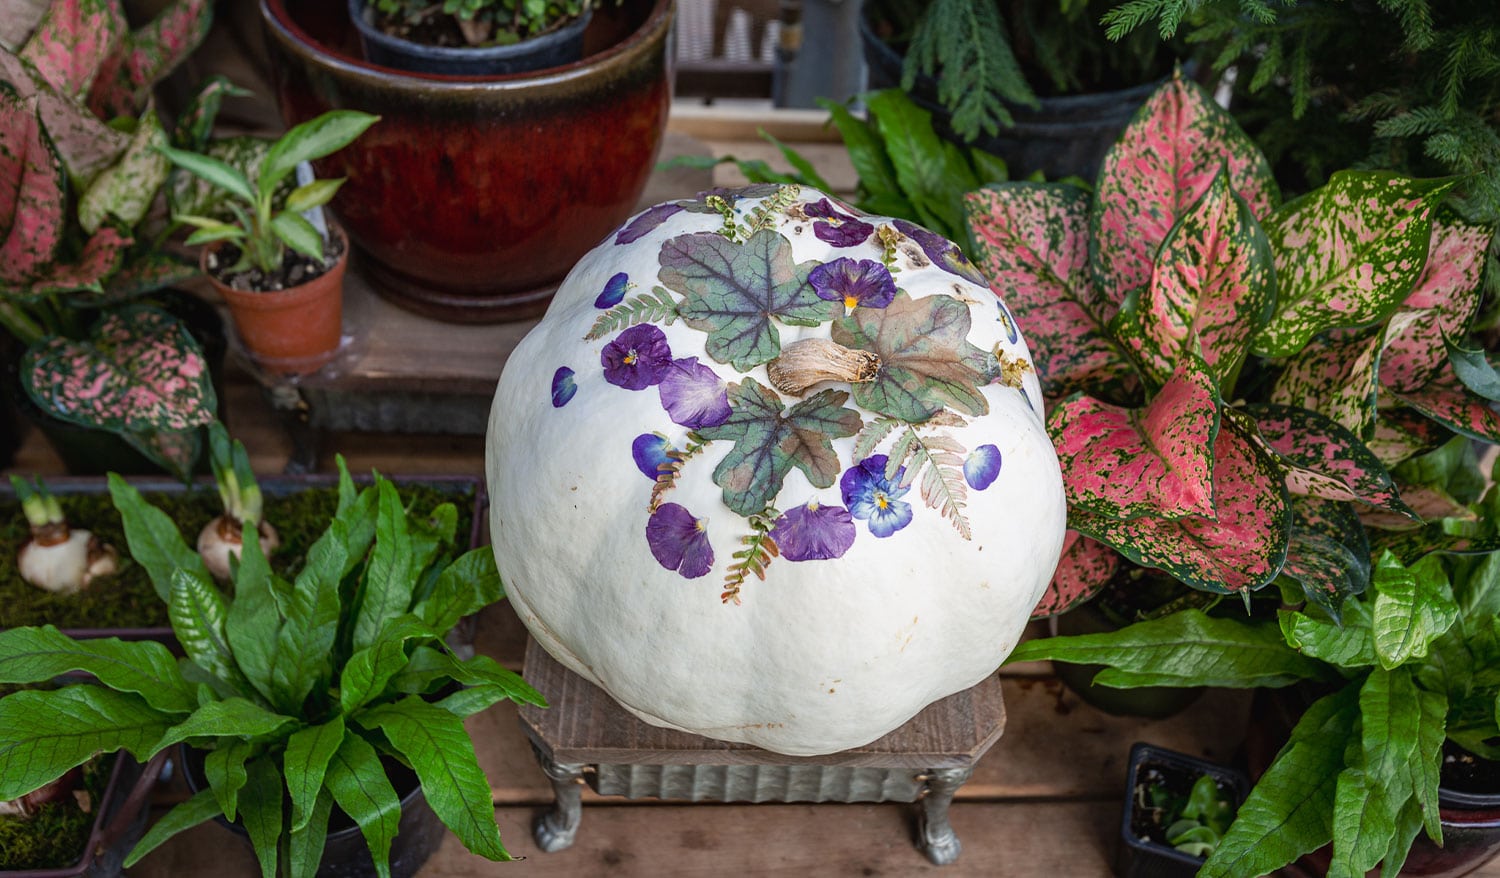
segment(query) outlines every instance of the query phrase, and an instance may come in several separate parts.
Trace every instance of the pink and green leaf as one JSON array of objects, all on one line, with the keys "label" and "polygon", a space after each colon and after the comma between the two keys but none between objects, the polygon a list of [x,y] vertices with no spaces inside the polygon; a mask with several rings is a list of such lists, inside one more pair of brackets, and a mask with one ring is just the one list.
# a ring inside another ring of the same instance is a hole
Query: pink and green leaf
[{"label": "pink and green leaf", "polygon": [[1396,391],[1414,391],[1429,382],[1446,363],[1445,339],[1462,338],[1480,305],[1479,286],[1493,230],[1442,217],[1433,223],[1431,240],[1426,264],[1412,291],[1403,302],[1402,310],[1422,310],[1429,316],[1407,324],[1400,333],[1390,333],[1382,357],[1380,377],[1383,384]]},{"label": "pink and green leaf", "polygon": [[175,0],[148,24],[128,34],[114,53],[101,65],[89,94],[88,106],[98,117],[107,119],[120,115],[136,115],[144,104],[152,87],[188,56],[205,38],[212,23],[212,3],[208,0]]},{"label": "pink and green leaf", "polygon": [[1406,530],[1427,521],[1436,521],[1446,518],[1454,518],[1462,520],[1475,520],[1476,514],[1468,507],[1461,503],[1438,485],[1405,485],[1402,491],[1402,501],[1417,515],[1415,526],[1412,518],[1396,515],[1382,511],[1362,510],[1360,517],[1367,527],[1388,530]]},{"label": "pink and green leaf", "polygon": [[80,223],[85,231],[92,233],[109,217],[114,217],[128,227],[134,227],[144,216],[167,178],[172,163],[156,148],[167,144],[167,138],[154,109],[148,107],[137,123],[135,132],[120,160],[100,173],[88,187],[79,201],[77,211]]},{"label": "pink and green leaf", "polygon": [[65,223],[66,197],[66,180],[61,161],[42,125],[36,99],[21,99],[0,83],[0,285],[12,286],[23,284],[44,271],[52,261],[61,241]]},{"label": "pink and green leaf", "polygon": [[1226,166],[1216,175],[1204,193],[1173,226],[1162,243],[1149,284],[1128,296],[1110,328],[1123,347],[1157,384],[1169,377],[1184,347],[1196,338],[1210,372],[1221,386],[1235,376],[1248,351],[1250,338],[1268,320],[1275,301],[1275,281],[1269,244],[1245,201],[1234,193]]},{"label": "pink and green leaf", "polygon": [[45,82],[34,69],[12,53],[0,50],[0,81],[8,82],[22,100],[35,96],[43,124],[71,178],[85,183],[105,167],[115,162],[129,140],[129,136],[110,128],[80,105],[58,92]]},{"label": "pink and green leaf", "polygon": [[1293,497],[1291,503],[1294,517],[1283,574],[1297,581],[1310,602],[1322,608],[1338,621],[1344,600],[1349,596],[1363,593],[1369,582],[1371,564],[1369,543],[1362,523],[1349,504],[1303,497]]},{"label": "pink and green leaf", "polygon": [[102,291],[104,282],[117,270],[132,239],[124,236],[111,226],[102,227],[87,241],[79,258],[72,263],[52,263],[39,275],[31,279],[25,287],[13,291],[23,298],[36,298],[63,293],[90,292]]},{"label": "pink and green leaf", "polygon": [[1038,619],[1060,614],[1092,598],[1106,585],[1119,567],[1120,555],[1112,549],[1073,530],[1067,530],[1059,563],[1040,601],[1032,611],[1031,618]]},{"label": "pink and green leaf", "polygon": [[1450,433],[1440,425],[1416,411],[1406,407],[1384,408],[1377,419],[1374,437],[1366,442],[1367,446],[1388,469],[1412,457],[1437,447],[1450,437]]},{"label": "pink and green leaf", "polygon": [[1355,500],[1411,518],[1416,517],[1403,501],[1399,489],[1383,464],[1353,433],[1326,416],[1304,408],[1272,404],[1252,404],[1245,408],[1265,446],[1288,468],[1286,482],[1291,493],[1330,500]]},{"label": "pink and green leaf", "polygon": [[239,88],[224,75],[217,75],[201,85],[198,92],[178,116],[171,135],[171,146],[200,153],[209,145],[214,123],[225,97],[241,97],[250,95],[249,91]]},{"label": "pink and green leaf", "polygon": [[1246,201],[1254,217],[1266,217],[1280,200],[1268,162],[1251,140],[1207,92],[1178,72],[1146,101],[1103,161],[1090,223],[1097,245],[1097,270],[1101,288],[1115,307],[1150,283],[1156,253],[1172,227],[1204,193],[1227,162],[1232,189]]},{"label": "pink and green leaf", "polygon": [[1108,519],[1080,508],[1069,508],[1069,527],[1110,546],[1141,566],[1158,568],[1196,589],[1224,593],[1254,590],[1272,581],[1281,570],[1286,557],[1292,517],[1288,497],[1279,468],[1251,439],[1241,434],[1233,421],[1225,419],[1214,442],[1214,489],[1217,519],[1195,516],[1174,520],[1148,515],[1129,520]]},{"label": "pink and green leaf", "polygon": [[1494,404],[1462,385],[1454,373],[1440,373],[1436,378],[1416,392],[1394,394],[1399,400],[1449,429],[1472,438],[1490,442],[1500,441],[1500,415],[1494,410]]},{"label": "pink and green leaf", "polygon": [[181,284],[197,276],[199,272],[198,265],[161,251],[140,253],[127,251],[125,260],[116,271],[107,278],[102,294],[79,294],[69,297],[70,303],[87,307],[95,307],[122,303],[148,293]]},{"label": "pink and green leaf", "polygon": [[1379,332],[1341,333],[1333,338],[1320,338],[1309,345],[1287,365],[1272,390],[1271,401],[1278,405],[1307,409],[1323,414],[1358,437],[1372,437],[1376,418],[1379,361],[1383,334]]},{"label": "pink and green leaf", "polygon": [[83,100],[100,66],[114,53],[128,26],[117,0],[53,0],[31,36],[18,52],[19,57],[31,65],[43,79],[60,93],[73,100]]},{"label": "pink and green leaf", "polygon": [[1333,328],[1366,326],[1383,320],[1401,304],[1424,269],[1432,232],[1433,211],[1452,182],[1412,179],[1389,172],[1340,171],[1326,185],[1283,206],[1263,223],[1274,252],[1279,289],[1276,315],[1255,340],[1254,351],[1265,356],[1289,356],[1298,352],[1316,335]]},{"label": "pink and green leaf", "polygon": [[1045,394],[1053,397],[1131,378],[1131,368],[1105,330],[1102,316],[1113,308],[1093,282],[1088,253],[1088,194],[1079,189],[1060,184],[999,183],[965,195],[966,212],[979,263],[997,294],[1003,296],[1025,330]]},{"label": "pink and green leaf", "polygon": [[1048,420],[1048,431],[1056,447],[1069,507],[1110,519],[1128,519],[1146,516],[1175,520],[1191,516],[1212,517],[1215,509],[1213,448],[1219,427],[1217,391],[1212,377],[1198,356],[1185,356],[1176,372],[1146,408],[1127,409],[1079,395],[1056,406]]}]

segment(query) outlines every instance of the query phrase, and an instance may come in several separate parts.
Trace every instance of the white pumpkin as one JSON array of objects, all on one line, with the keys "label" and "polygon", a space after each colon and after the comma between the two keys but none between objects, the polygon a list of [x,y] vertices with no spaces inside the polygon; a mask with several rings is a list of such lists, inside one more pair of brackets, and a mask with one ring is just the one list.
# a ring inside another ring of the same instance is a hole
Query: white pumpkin
[{"label": "white pumpkin", "polygon": [[825,754],[865,744],[895,729],[928,704],[980,682],[1012,651],[1058,560],[1066,524],[1060,470],[1043,425],[1040,391],[1026,347],[1005,307],[950,242],[904,221],[862,215],[811,189],[756,186],[651,207],[584,257],[566,279],[544,318],[509,357],[494,400],[486,446],[493,544],[510,602],[543,648],[647,722],[794,755]]}]

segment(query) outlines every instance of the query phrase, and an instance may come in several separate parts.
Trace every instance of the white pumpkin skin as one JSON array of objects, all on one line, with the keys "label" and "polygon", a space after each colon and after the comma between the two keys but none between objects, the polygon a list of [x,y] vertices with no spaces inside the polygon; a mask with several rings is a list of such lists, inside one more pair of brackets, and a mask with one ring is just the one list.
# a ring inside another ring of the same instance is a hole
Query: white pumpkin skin
[{"label": "white pumpkin skin", "polygon": [[[712,568],[693,579],[658,562],[647,539],[653,485],[631,453],[636,436],[660,432],[679,450],[687,446],[690,430],[670,417],[661,385],[632,390],[608,381],[601,354],[624,326],[584,340],[619,294],[618,274],[628,277],[627,303],[661,285],[663,243],[690,233],[719,232],[726,226],[720,214],[657,207],[586,255],[566,279],[544,318],[509,357],[492,408],[486,451],[494,550],[510,602],[547,652],[648,722],[793,755],[825,754],[859,746],[890,732],[935,700],[970,687],[992,673],[1014,647],[1057,562],[1066,526],[1061,474],[1041,419],[1039,384],[1030,369],[974,382],[989,411],[917,432],[922,437],[945,435],[967,452],[992,444],[1001,456],[998,476],[981,490],[968,483],[961,513],[971,530],[970,540],[922,497],[921,478],[895,501],[909,504],[910,522],[881,537],[870,530],[876,516],[854,521],[854,539],[836,559],[791,561],[788,537],[760,579],[749,574],[734,600],[724,600],[726,573],[753,526],[729,505],[713,473],[738,444],[721,436],[687,461],[656,514],[674,504],[706,526],[706,538],[683,538],[712,548]],[[1031,362],[1027,348],[992,291],[928,261],[911,238],[901,237],[890,261],[910,307],[968,310],[967,342],[1012,364]],[[789,242],[793,261],[882,260],[884,249],[877,234],[852,247],[833,247],[818,238],[804,209],[827,196],[804,188],[771,228]],[[771,503],[782,514],[816,500],[826,515],[847,508],[840,485],[857,465],[854,436],[831,438],[839,474],[828,487],[817,487],[801,469],[791,468]],[[692,356],[727,382],[771,386],[764,363],[743,372],[706,354],[707,332],[680,319],[655,322],[676,361]],[[810,327],[772,321],[782,348],[801,338],[830,338],[831,321]],[[777,393],[787,410],[825,390],[851,391],[844,381],[813,385],[800,397]],[[741,225],[761,200],[749,195],[735,203]],[[865,427],[882,415],[844,399]],[[890,452],[904,424],[875,446],[876,455]],[[886,218],[860,217],[873,228],[895,229]],[[681,306],[689,297],[680,290],[669,293]]]}]

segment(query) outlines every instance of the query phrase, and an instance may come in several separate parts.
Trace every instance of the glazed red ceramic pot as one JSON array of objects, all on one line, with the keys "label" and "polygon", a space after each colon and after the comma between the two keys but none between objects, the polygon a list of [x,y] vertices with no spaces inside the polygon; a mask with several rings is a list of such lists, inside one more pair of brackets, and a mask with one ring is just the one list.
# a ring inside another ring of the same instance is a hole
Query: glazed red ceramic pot
[{"label": "glazed red ceramic pot", "polygon": [[530,317],[543,312],[556,284],[582,255],[632,213],[655,162],[671,103],[671,70],[667,52],[673,0],[629,0],[597,9],[586,35],[583,61],[536,72],[485,78],[406,73],[364,61],[344,4],[291,0],[260,0],[282,115],[290,126],[334,108],[355,109],[380,115],[381,120],[347,148],[318,163],[319,176],[349,178],[332,205],[358,251],[357,267],[384,296],[413,311],[449,321],[486,322]]}]

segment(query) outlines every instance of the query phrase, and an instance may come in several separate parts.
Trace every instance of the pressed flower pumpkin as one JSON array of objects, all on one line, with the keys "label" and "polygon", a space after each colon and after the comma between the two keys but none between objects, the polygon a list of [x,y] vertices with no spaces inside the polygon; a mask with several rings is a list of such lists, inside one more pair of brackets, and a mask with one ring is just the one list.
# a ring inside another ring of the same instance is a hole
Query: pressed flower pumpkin
[{"label": "pressed flower pumpkin", "polygon": [[1007,310],[953,243],[905,221],[860,215],[821,193],[792,186],[754,186],[651,207],[586,255],[568,277],[541,323],[515,349],[499,383],[488,432],[493,542],[511,603],[547,651],[649,722],[791,754],[827,753],[862,745],[896,728],[929,703],[979,682],[1009,654],[1058,562],[1066,515],[1058,463],[1043,426],[1040,391],[1027,349]]}]

